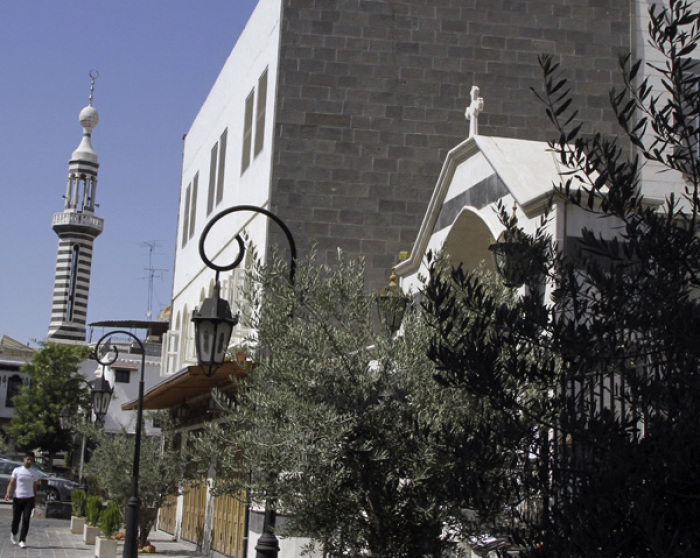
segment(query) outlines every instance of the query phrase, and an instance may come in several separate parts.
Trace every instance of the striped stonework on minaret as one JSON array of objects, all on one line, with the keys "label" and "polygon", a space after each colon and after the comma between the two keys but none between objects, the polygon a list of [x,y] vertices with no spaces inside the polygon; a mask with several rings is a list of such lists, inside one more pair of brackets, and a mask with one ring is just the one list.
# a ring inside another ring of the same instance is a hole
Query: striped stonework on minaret
[{"label": "striped stonework on minaret", "polygon": [[80,113],[79,120],[83,130],[82,142],[71,156],[63,212],[54,214],[52,228],[59,237],[48,340],[58,343],[85,343],[88,299],[91,269],[93,241],[103,230],[103,220],[94,215],[98,165],[97,156],[91,145],[91,132],[98,122],[98,113],[92,106],[92,93],[97,73],[91,73],[92,80],[90,102]]}]

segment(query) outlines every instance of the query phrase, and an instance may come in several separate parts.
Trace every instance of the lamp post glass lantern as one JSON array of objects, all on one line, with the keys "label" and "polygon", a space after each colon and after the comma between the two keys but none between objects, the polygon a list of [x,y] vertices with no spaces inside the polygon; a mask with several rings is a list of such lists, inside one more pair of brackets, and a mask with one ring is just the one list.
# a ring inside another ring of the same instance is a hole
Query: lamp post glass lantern
[{"label": "lamp post glass lantern", "polygon": [[523,285],[527,279],[537,273],[537,256],[535,248],[526,234],[518,228],[517,209],[517,204],[514,203],[511,217],[504,217],[506,228],[497,241],[493,242],[489,247],[492,254],[496,271],[502,278],[505,285],[511,288],[517,288]]},{"label": "lamp post glass lantern", "polygon": [[64,407],[59,414],[59,421],[61,429],[64,431],[70,430],[72,423],[72,415],[69,407]]},{"label": "lamp post glass lantern", "polygon": [[530,255],[526,245],[520,242],[516,242],[505,240],[490,244],[489,249],[492,253],[494,260],[494,264],[497,272],[503,279],[505,285],[512,288],[519,287],[524,283],[530,268]]},{"label": "lamp post glass lantern", "polygon": [[[62,387],[63,394],[70,383],[80,382],[84,383],[90,390],[90,402],[88,418],[89,421],[93,412],[97,420],[101,421],[107,413],[110,405],[113,393],[113,388],[107,379],[102,376],[92,381],[88,381],[81,377],[74,377],[67,380]],[[70,407],[64,407],[59,414],[59,419],[62,430],[68,430],[72,423],[72,415]]]},{"label": "lamp post glass lantern", "polygon": [[393,268],[389,285],[381,291],[377,298],[377,307],[380,321],[384,327],[386,327],[392,336],[399,330],[405,314],[409,299],[403,292],[397,283],[397,277]]},{"label": "lamp post glass lantern", "polygon": [[223,364],[233,329],[238,322],[237,318],[233,316],[228,302],[219,296],[220,291],[217,272],[217,278],[213,296],[205,299],[200,309],[195,309],[191,318],[195,328],[195,344],[198,363],[204,368],[205,375],[210,376]]},{"label": "lamp post glass lantern", "polygon": [[90,382],[92,401],[92,408],[98,420],[102,421],[107,414],[113,393],[113,388],[107,380],[102,376]]}]

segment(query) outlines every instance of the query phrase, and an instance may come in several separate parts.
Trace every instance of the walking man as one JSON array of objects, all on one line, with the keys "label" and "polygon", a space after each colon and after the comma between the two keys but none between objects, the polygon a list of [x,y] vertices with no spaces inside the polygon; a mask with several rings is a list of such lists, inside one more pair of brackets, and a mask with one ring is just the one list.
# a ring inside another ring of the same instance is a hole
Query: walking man
[{"label": "walking man", "polygon": [[19,533],[19,547],[26,548],[26,537],[28,532],[31,515],[35,503],[36,489],[41,475],[32,467],[34,463],[35,457],[33,452],[27,452],[23,459],[23,465],[15,468],[12,473],[5,497],[8,501],[14,488],[13,509],[13,516],[11,528],[11,540],[13,544],[17,544],[17,535],[21,519],[21,530]]}]

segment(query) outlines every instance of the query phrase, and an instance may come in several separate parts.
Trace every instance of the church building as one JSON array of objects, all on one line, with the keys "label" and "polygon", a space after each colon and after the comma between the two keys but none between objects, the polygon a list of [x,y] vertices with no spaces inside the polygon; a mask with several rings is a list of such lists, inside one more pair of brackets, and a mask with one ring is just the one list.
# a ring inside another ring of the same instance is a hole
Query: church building
[{"label": "church building", "polygon": [[[554,132],[532,90],[543,91],[543,75],[537,56],[552,53],[571,79],[572,95],[589,132],[616,133],[616,123],[608,101],[609,88],[622,85],[618,62],[621,53],[644,58],[647,3],[582,0],[465,1],[371,0],[260,0],[184,139],[170,328],[161,361],[165,380],[145,397],[145,409],[207,406],[208,391],[189,390],[188,370],[196,365],[192,313],[213,291],[215,274],[200,258],[199,241],[209,220],[233,205],[259,206],[274,213],[291,229],[301,258],[314,241],[322,261],[331,262],[340,248],[347,257],[365,257],[368,290],[376,292],[385,285],[401,251],[412,251],[409,261],[396,268],[408,285],[419,269],[424,247],[447,239],[470,263],[488,259],[488,243],[501,233],[488,205],[505,196],[523,204],[517,211],[534,217],[557,169],[545,149]],[[263,522],[258,513],[225,526],[220,518],[240,514],[200,487],[187,492],[161,517],[169,532],[207,552],[233,556],[252,555]],[[220,266],[234,262],[239,254],[236,235],[245,231],[264,259],[275,244],[285,251],[289,246],[277,225],[261,214],[238,212],[217,223],[207,236],[206,255]],[[221,291],[235,312],[239,308],[243,271],[252,262],[243,260],[238,268],[221,274]],[[283,541],[280,557],[297,555],[294,541]],[[232,346],[241,342],[247,332],[236,326]],[[203,514],[201,521],[192,519],[195,509]]]}]

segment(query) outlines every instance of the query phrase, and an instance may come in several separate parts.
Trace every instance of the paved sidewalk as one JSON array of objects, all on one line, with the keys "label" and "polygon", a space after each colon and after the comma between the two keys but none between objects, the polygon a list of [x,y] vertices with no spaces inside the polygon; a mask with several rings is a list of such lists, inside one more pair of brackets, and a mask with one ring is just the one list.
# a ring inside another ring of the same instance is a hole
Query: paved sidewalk
[{"label": "paved sidewalk", "polygon": [[[3,504],[0,508],[0,558],[93,558],[95,547],[83,544],[82,535],[74,535],[69,532],[70,520],[36,517],[32,518],[27,539],[28,548],[22,549],[18,546],[12,545],[10,538],[11,506]],[[156,548],[156,553],[139,553],[141,557],[157,557],[180,558],[203,556],[199,553],[186,545],[173,541],[172,535],[159,531],[154,531],[148,539]],[[121,558],[123,551],[123,543],[120,542],[117,556]]]}]

